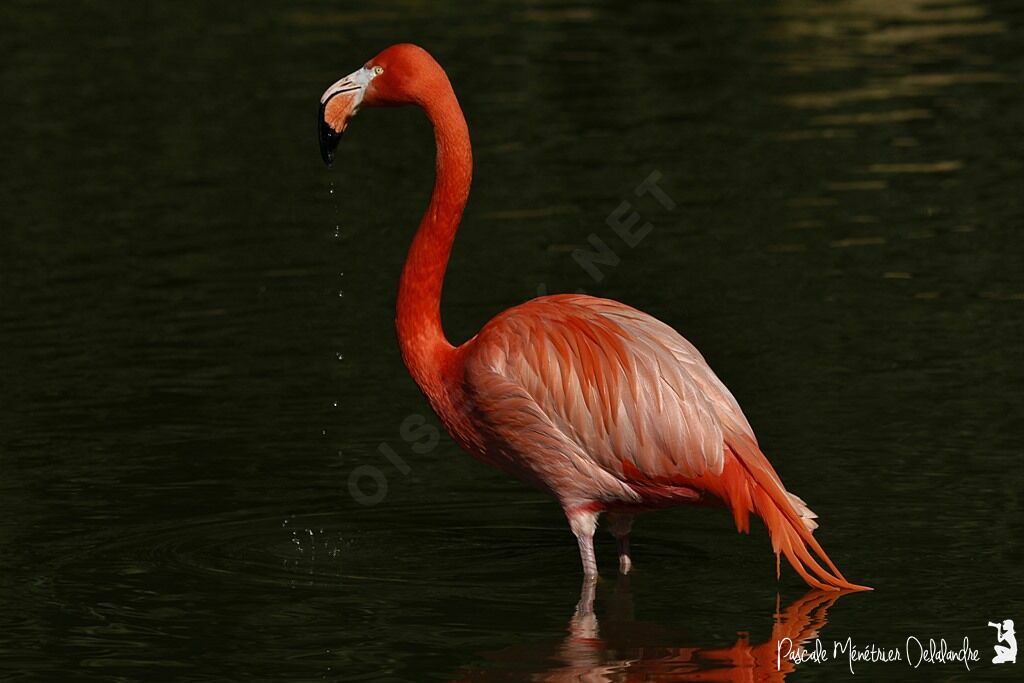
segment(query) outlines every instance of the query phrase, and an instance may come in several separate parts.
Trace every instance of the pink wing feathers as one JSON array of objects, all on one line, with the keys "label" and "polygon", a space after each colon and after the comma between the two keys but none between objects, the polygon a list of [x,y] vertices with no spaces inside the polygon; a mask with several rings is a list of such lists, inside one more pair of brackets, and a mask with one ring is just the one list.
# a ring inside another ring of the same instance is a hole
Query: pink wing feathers
[{"label": "pink wing feathers", "polygon": [[[825,588],[851,588],[812,536],[815,516],[799,498],[788,491],[758,447],[752,429],[734,398],[691,344],[666,324],[618,302],[577,295],[562,295],[536,299],[497,316],[467,346],[465,388],[482,422],[502,452],[493,463],[553,491],[565,504],[608,503],[643,504],[645,495],[654,491],[685,503],[709,492],[731,508],[739,530],[747,531],[749,512],[756,512],[770,529],[776,554],[782,553],[809,583]],[[811,554],[811,550],[828,566],[826,570]]]},{"label": "pink wing feathers", "polygon": [[707,366],[700,354],[672,329],[649,316],[619,303],[584,296],[566,295],[538,299],[507,311],[485,327],[474,341],[475,347],[466,363],[471,392],[473,381],[496,381],[487,375],[497,375],[518,386],[565,437],[577,445],[598,466],[627,480],[633,471],[652,479],[694,478],[708,472],[720,475],[724,464],[723,427],[752,436],[750,428],[731,395]]}]

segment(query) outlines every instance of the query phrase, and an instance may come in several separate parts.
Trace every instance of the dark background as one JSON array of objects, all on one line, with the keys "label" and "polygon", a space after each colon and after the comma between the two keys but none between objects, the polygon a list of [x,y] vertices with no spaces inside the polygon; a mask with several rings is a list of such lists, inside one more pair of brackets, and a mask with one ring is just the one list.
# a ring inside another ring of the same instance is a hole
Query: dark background
[{"label": "dark background", "polygon": [[[614,576],[614,547],[602,533],[596,624],[570,623],[580,582],[576,546],[555,503],[469,459],[445,437],[427,454],[414,453],[399,431],[411,414],[436,422],[400,363],[392,323],[397,274],[431,186],[433,148],[428,124],[413,110],[364,111],[353,123],[330,173],[319,162],[313,120],[322,89],[395,41],[420,42],[447,68],[467,114],[477,155],[474,190],[450,268],[444,310],[449,338],[460,343],[497,311],[543,292],[583,290],[638,306],[671,324],[697,345],[738,398],[780,474],[822,517],[818,537],[850,579],[878,589],[838,600],[817,622],[822,638],[901,647],[907,635],[971,641],[983,658],[970,674],[959,665],[864,664],[856,670],[873,678],[983,680],[1015,669],[990,666],[995,620],[1024,617],[1020,596],[1024,297],[1022,237],[1024,18],[1019,3],[850,0],[821,3],[370,2],[67,3],[9,0],[0,11],[0,167],[0,674],[24,678],[382,680],[568,678],[602,665],[610,678],[648,670],[669,680],[725,664],[700,652],[769,639],[774,615],[806,592],[788,569],[779,583],[764,529],[739,537],[723,510],[682,510],[641,518],[635,534],[636,574],[627,582]],[[636,248],[626,248],[604,220],[625,199],[655,228]],[[595,234],[622,259],[597,282],[571,257]],[[652,170],[678,206],[670,212],[632,191]],[[801,666],[795,680],[830,680],[848,675],[842,662]],[[376,506],[352,499],[353,476],[371,493],[369,472],[387,484]],[[599,635],[582,649],[569,633]]]}]

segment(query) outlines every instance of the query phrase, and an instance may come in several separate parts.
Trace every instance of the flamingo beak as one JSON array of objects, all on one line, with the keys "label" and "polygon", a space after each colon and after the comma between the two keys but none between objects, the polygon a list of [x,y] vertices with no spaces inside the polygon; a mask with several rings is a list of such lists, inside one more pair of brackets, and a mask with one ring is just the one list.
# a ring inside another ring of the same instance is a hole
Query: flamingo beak
[{"label": "flamingo beak", "polygon": [[321,97],[317,123],[320,152],[325,163],[329,168],[333,162],[337,146],[349,122],[357,112],[365,94],[366,88],[375,75],[374,70],[364,67],[348,75],[331,85]]}]

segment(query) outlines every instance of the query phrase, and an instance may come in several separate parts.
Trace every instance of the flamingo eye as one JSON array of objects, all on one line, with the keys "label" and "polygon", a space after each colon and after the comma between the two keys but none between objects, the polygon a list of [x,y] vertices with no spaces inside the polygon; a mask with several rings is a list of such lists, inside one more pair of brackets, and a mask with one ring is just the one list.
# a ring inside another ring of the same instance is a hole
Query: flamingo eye
[{"label": "flamingo eye", "polygon": [[374,75],[380,75],[384,71],[383,67],[382,67],[378,65],[373,67],[372,71],[373,71]]}]

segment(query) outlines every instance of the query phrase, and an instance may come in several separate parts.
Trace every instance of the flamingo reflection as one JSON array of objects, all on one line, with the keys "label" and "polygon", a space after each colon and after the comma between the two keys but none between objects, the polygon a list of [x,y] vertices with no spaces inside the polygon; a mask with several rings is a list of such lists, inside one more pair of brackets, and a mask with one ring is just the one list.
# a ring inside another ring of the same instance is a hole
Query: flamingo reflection
[{"label": "flamingo reflection", "polygon": [[683,681],[783,681],[797,666],[783,656],[778,659],[778,644],[789,639],[793,648],[814,640],[827,623],[827,611],[845,592],[826,592],[813,590],[781,610],[777,599],[771,636],[763,642],[752,643],[746,633],[741,631],[733,644],[722,647],[695,645],[652,646],[648,643],[664,643],[666,636],[665,629],[654,624],[635,621],[632,616],[632,599],[628,577],[619,577],[602,630],[592,608],[594,585],[585,581],[579,604],[568,625],[568,634],[560,643],[529,647],[528,653],[520,649],[502,651],[489,657],[491,664],[473,668],[458,679],[464,681],[529,680],[546,682],[579,681],[594,683],[660,680]]}]

